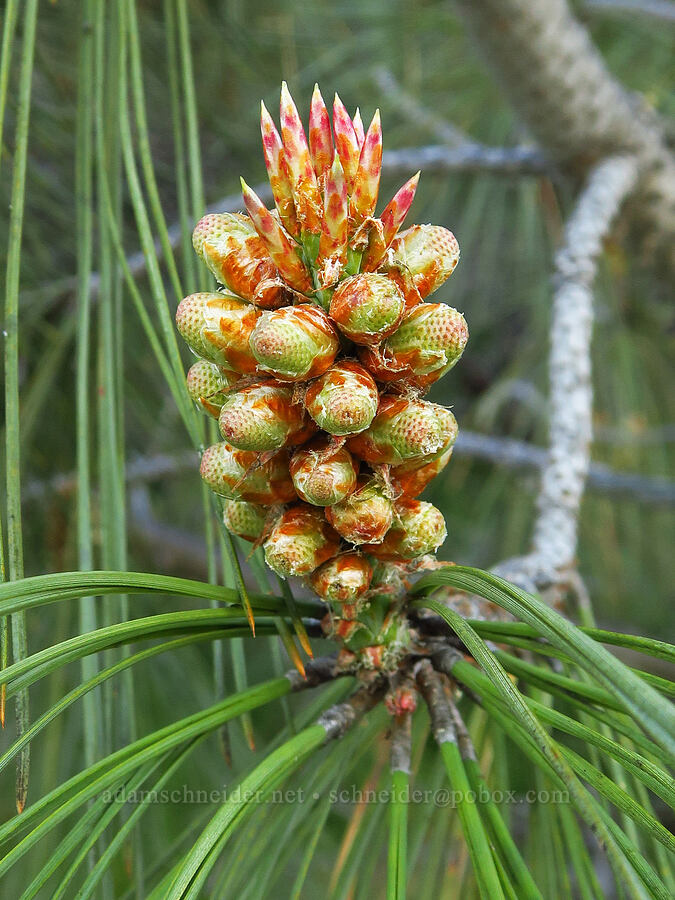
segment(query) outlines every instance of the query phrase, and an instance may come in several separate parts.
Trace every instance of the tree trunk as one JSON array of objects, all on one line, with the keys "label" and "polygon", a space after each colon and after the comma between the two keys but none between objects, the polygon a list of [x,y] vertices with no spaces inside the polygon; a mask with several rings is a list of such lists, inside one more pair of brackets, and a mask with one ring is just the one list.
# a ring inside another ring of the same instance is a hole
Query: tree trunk
[{"label": "tree trunk", "polygon": [[590,167],[606,156],[627,152],[637,156],[642,173],[630,211],[649,249],[665,249],[673,263],[673,243],[675,236],[675,158],[666,143],[661,123],[640,97],[628,93],[610,74],[587,32],[571,13],[566,0],[455,0],[457,5],[500,85],[519,116],[544,149],[566,172],[579,177],[584,176]]}]

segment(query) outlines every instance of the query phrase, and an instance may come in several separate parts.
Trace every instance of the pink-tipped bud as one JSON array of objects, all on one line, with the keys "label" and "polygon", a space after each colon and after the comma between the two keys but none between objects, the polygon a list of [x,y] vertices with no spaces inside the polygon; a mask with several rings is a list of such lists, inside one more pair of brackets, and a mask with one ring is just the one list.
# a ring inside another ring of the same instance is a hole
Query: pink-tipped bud
[{"label": "pink-tipped bud", "polygon": [[263,545],[267,565],[278,574],[283,577],[308,575],[329,559],[337,554],[339,547],[339,537],[326,521],[321,510],[304,504],[297,504],[286,510],[276,523]]},{"label": "pink-tipped bud", "polygon": [[248,212],[258,233],[266,246],[268,253],[283,279],[293,288],[298,291],[311,291],[312,287],[311,281],[306,268],[299,256],[295,246],[283,229],[276,218],[269,212],[255,192],[248,186],[242,177],[241,181],[243,198]]},{"label": "pink-tipped bud", "polygon": [[327,437],[319,437],[295,452],[291,459],[289,469],[298,496],[307,503],[318,506],[330,506],[341,501],[351,493],[357,484],[358,465],[348,451],[343,448],[331,450],[330,441]]},{"label": "pink-tipped bud", "polygon": [[318,376],[328,369],[336,357],[339,347],[338,336],[328,316],[319,308],[306,303],[293,307],[287,307],[263,314],[251,336],[250,343],[251,349],[260,369],[270,373],[282,381],[302,381]]},{"label": "pink-tipped bud", "polygon": [[318,85],[315,85],[311,101],[309,125],[309,145],[315,173],[318,179],[325,175],[330,168],[333,158],[333,148],[329,115]]},{"label": "pink-tipped bud", "polygon": [[325,177],[324,192],[324,212],[317,264],[321,269],[321,283],[327,285],[337,281],[345,264],[347,256],[349,221],[349,204],[346,185],[340,160],[337,153]]},{"label": "pink-tipped bud", "polygon": [[353,126],[359,147],[362,148],[365,140],[365,136],[363,123],[359,108],[357,106],[353,120]]},{"label": "pink-tipped bud", "polygon": [[196,355],[236,372],[247,374],[254,373],[258,366],[249,346],[249,338],[261,313],[257,308],[232,295],[214,292],[200,292],[191,295],[182,300],[176,312],[176,324],[180,334]]},{"label": "pink-tipped bud", "polygon": [[396,466],[412,460],[429,461],[438,456],[454,444],[458,430],[455,418],[451,411],[441,406],[426,401],[396,397],[384,397],[381,401],[378,413],[368,429],[348,440],[348,448],[357,456],[371,465],[387,464]]},{"label": "pink-tipped bud", "polygon": [[279,282],[279,274],[270,257],[250,218],[236,213],[220,213],[205,215],[198,223],[193,232],[193,243],[194,249],[220,283],[239,296],[264,308],[275,308],[289,301],[289,294]]},{"label": "pink-tipped bud", "polygon": [[262,101],[261,103],[261,130],[264,158],[270,184],[278,213],[282,224],[291,235],[298,236],[299,232],[294,200],[288,165],[281,139],[272,118]]},{"label": "pink-tipped bud", "polygon": [[396,505],[396,518],[391,528],[382,542],[363,548],[369,553],[382,560],[410,560],[435,551],[445,541],[447,534],[444,518],[440,511],[431,504],[423,501],[400,499]]},{"label": "pink-tipped bud", "polygon": [[419,171],[399,189],[380,216],[382,227],[382,232],[379,236],[375,231],[371,232],[370,243],[362,261],[362,271],[374,271],[379,265],[387,249],[395,237],[411,206],[415,195],[420,175]]},{"label": "pink-tipped bud", "polygon": [[312,574],[310,581],[312,587],[320,598],[331,603],[342,604],[356,604],[359,599],[363,597],[370,585],[373,573],[372,566],[364,557],[357,553],[351,552],[336,557],[325,563]]},{"label": "pink-tipped bud", "polygon": [[393,467],[390,473],[391,483],[395,496],[401,496],[412,499],[418,497],[432,480],[447,466],[453,451],[451,447],[435,460],[423,463],[415,462]]},{"label": "pink-tipped bud", "polygon": [[393,521],[393,504],[385,487],[376,476],[359,476],[356,490],[339,503],[327,508],[326,517],[333,527],[344,539],[356,545],[376,542],[383,540]]},{"label": "pink-tipped bud", "polygon": [[336,92],[334,101],[333,114],[333,125],[336,149],[340,159],[344,173],[348,192],[351,192],[358,168],[360,155],[360,147],[352,121],[344,105]]},{"label": "pink-tipped bud", "polygon": [[260,452],[276,450],[293,441],[294,436],[305,427],[305,414],[301,404],[293,402],[292,389],[271,381],[245,387],[230,393],[222,406],[219,416],[219,428],[224,439],[233,446],[239,449]]},{"label": "pink-tipped bud", "polygon": [[231,500],[242,500],[267,506],[292,501],[296,496],[288,469],[288,458],[284,450],[267,462],[261,465],[257,453],[235,449],[229,444],[222,442],[209,447],[203,452],[200,470],[201,477],[214,493]]},{"label": "pink-tipped bud", "polygon": [[225,500],[223,504],[223,522],[228,531],[250,542],[254,542],[259,539],[263,532],[267,516],[267,510],[261,505],[244,501]]},{"label": "pink-tipped bud", "polygon": [[397,330],[405,309],[405,302],[401,291],[392,280],[383,275],[375,273],[368,273],[353,276],[341,282],[333,295],[330,305],[330,316],[344,334],[358,345],[377,344]]},{"label": "pink-tipped bud", "polygon": [[351,196],[350,212],[355,225],[360,224],[365,218],[370,217],[374,214],[378,196],[382,162],[382,133],[379,110],[377,110],[370,125],[362,146],[359,163]]},{"label": "pink-tipped bud", "polygon": [[304,130],[294,102],[285,82],[282,82],[280,109],[281,132],[294,200],[297,217],[301,230],[316,234],[320,233],[322,215],[320,194]]},{"label": "pink-tipped bud", "polygon": [[417,697],[416,693],[412,687],[408,685],[400,685],[390,689],[385,696],[384,702],[388,712],[395,717],[399,717],[407,713],[415,712],[417,704]]},{"label": "pink-tipped bud", "polygon": [[309,386],[305,396],[305,406],[310,415],[320,428],[332,435],[345,435],[358,433],[366,429],[371,423],[377,411],[379,399],[377,387],[373,379],[366,369],[357,363],[348,360],[335,364]]},{"label": "pink-tipped bud", "polygon": [[224,369],[206,360],[200,360],[193,364],[187,374],[186,381],[188,392],[195,403],[205,412],[214,418],[218,418],[221,408],[227,397],[227,392],[236,382],[240,376],[236,373]]}]

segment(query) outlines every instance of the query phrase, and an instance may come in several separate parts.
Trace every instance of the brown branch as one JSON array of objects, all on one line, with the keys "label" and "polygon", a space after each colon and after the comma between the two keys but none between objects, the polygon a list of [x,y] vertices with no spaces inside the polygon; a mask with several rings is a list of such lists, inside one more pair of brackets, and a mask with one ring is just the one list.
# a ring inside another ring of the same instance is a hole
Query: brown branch
[{"label": "brown branch", "polygon": [[422,659],[416,665],[415,670],[416,680],[420,691],[427,705],[431,720],[432,730],[436,743],[457,743],[457,737],[451,711],[446,695],[442,677],[433,667],[429,659]]},{"label": "brown branch", "polygon": [[332,706],[319,717],[317,724],[322,726],[326,732],[326,741],[328,741],[342,737],[362,716],[376,705],[384,697],[385,687],[384,679],[380,679],[373,685],[365,686],[356,691],[346,702]]},{"label": "brown branch", "polygon": [[338,668],[336,657],[319,657],[305,661],[305,678],[295,669],[290,670],[284,675],[291,683],[291,691],[296,692],[317,686],[348,674],[345,670]]},{"label": "brown branch", "polygon": [[411,775],[412,722],[412,715],[410,711],[406,711],[402,715],[393,717],[392,732],[390,751],[390,772],[399,771]]}]

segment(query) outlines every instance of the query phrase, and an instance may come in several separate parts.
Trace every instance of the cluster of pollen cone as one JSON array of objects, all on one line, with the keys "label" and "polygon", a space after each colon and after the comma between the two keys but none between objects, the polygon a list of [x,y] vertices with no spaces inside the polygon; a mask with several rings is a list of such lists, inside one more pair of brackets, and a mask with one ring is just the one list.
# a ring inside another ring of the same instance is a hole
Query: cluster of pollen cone
[{"label": "cluster of pollen cone", "polygon": [[187,374],[188,391],[205,412],[217,420],[223,441],[204,450],[200,476],[224,501],[224,523],[232,533],[263,547],[267,565],[282,577],[303,576],[331,609],[324,623],[327,632],[343,644],[343,660],[362,668],[393,668],[406,640],[399,608],[408,573],[420,567],[447,537],[441,511],[417,497],[449,461],[458,428],[452,411],[423,399],[424,392],[459,360],[469,335],[464,317],[449,305],[425,301],[450,276],[459,259],[459,247],[451,231],[436,225],[401,227],[415,195],[419,173],[408,180],[376,218],[383,141],[378,111],[365,134],[358,110],[353,120],[336,94],[332,122],[317,86],[311,100],[308,139],[286,84],[282,86],[279,131],[263,104],[261,119],[263,150],[275,207],[270,211],[242,179],[246,213],[207,214],[194,229],[193,249],[218,281],[218,291],[194,293],[179,304],[176,317],[179,332],[199,359]]}]

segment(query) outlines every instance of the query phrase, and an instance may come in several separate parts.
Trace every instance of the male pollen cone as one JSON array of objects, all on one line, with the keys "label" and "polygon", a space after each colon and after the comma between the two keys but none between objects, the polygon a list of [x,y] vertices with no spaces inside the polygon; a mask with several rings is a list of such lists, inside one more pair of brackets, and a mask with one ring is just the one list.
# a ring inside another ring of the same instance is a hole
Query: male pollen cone
[{"label": "male pollen cone", "polygon": [[331,298],[329,314],[342,332],[355,343],[365,345],[378,343],[395,332],[402,318],[405,308],[405,303],[402,293],[394,282],[385,276],[374,273],[355,275],[341,282]]},{"label": "male pollen cone", "polygon": [[244,501],[226,500],[223,503],[223,523],[229,532],[238,536],[250,542],[258,541],[263,532],[267,516],[267,511],[265,507],[259,504]]},{"label": "male pollen cone", "polygon": [[247,374],[257,372],[257,362],[251,351],[249,339],[262,312],[234,295],[215,292],[200,292],[191,295],[182,300],[176,312],[176,322],[178,331],[196,355],[236,372]]},{"label": "male pollen cone", "polygon": [[400,499],[395,506],[396,516],[393,524],[383,541],[372,545],[366,545],[363,549],[379,559],[386,560],[414,559],[437,550],[447,537],[447,531],[442,513],[430,503],[413,499]]},{"label": "male pollen cone", "polygon": [[282,381],[303,381],[318,376],[328,369],[335,359],[339,348],[338,337],[329,317],[319,308],[308,303],[264,313],[259,320],[250,337],[250,347],[261,371],[269,372]]},{"label": "male pollen cone", "polygon": [[280,282],[279,274],[270,257],[250,218],[239,213],[218,213],[205,215],[197,225],[193,233],[193,247],[218,281],[230,291],[262,308],[274,309],[288,302],[291,296]]},{"label": "male pollen cone", "polygon": [[279,503],[286,503],[297,498],[288,469],[288,459],[283,450],[265,463],[260,465],[257,453],[235,449],[224,441],[209,447],[203,452],[200,470],[202,480],[217,494],[231,500],[242,500],[267,506]]},{"label": "male pollen cone", "polygon": [[393,505],[385,487],[377,477],[364,475],[358,478],[356,489],[343,500],[326,509],[326,518],[340,535],[346,540],[356,545],[382,541],[393,521]]},{"label": "male pollen cone", "polygon": [[425,389],[446,374],[460,359],[468,340],[468,328],[463,315],[456,310],[444,304],[421,303],[405,314],[397,330],[379,346],[359,348],[359,358],[364,365],[371,370],[379,381],[387,382],[403,380],[407,383]]},{"label": "male pollen cone", "polygon": [[373,575],[373,570],[371,565],[364,556],[354,552],[342,554],[326,562],[312,574],[310,581],[313,588],[319,597],[332,603],[347,604],[355,604],[367,591],[370,586]]},{"label": "male pollen cone", "polygon": [[306,504],[297,504],[286,510],[277,521],[263,545],[266,562],[276,573],[283,577],[308,575],[324,562],[337,554],[339,547],[339,537],[325,520],[322,511]]},{"label": "male pollen cone", "polygon": [[411,460],[431,460],[453,445],[457,435],[457,423],[451,411],[427,401],[390,396],[382,398],[378,413],[368,429],[350,438],[346,444],[352,453],[369,463],[375,465],[387,464],[396,466]]},{"label": "male pollen cone", "polygon": [[321,376],[311,383],[305,395],[305,405],[309,414],[319,427],[330,434],[339,436],[353,434],[363,431],[370,425],[377,411],[379,400],[378,390],[374,380],[366,368],[351,359],[334,364]]},{"label": "male pollen cone", "polygon": [[294,452],[290,462],[290,472],[296,492],[301,499],[308,503],[318,506],[330,506],[341,501],[350,494],[356,485],[358,470],[358,464],[343,446],[332,450],[330,440],[326,437],[319,437]]},{"label": "male pollen cone", "polygon": [[301,404],[293,402],[293,393],[290,387],[271,381],[248,386],[231,392],[222,405],[219,417],[219,427],[223,438],[233,446],[243,450],[261,452],[279,449],[292,439],[305,425],[305,414]]},{"label": "male pollen cone", "polygon": [[[203,450],[200,470],[203,481],[218,497],[226,530],[263,549],[267,566],[283,578],[300,576],[329,607],[320,624],[327,636],[339,643],[337,666],[344,671],[395,675],[415,647],[406,612],[412,575],[433,564],[428,558],[447,537],[442,512],[418,497],[450,461],[458,425],[450,409],[422,399],[422,394],[460,360],[469,336],[464,316],[446,303],[424,302],[449,279],[459,260],[459,245],[449,229],[431,224],[404,224],[413,204],[420,173],[412,175],[377,214],[383,146],[379,109],[365,131],[358,107],[353,119],[336,93],[331,118],[317,84],[313,90],[307,131],[286,85],[282,84],[278,126],[263,103],[260,118],[263,155],[274,203],[269,209],[242,178],[242,195],[246,213],[208,213],[193,231],[193,249],[218,282],[218,290],[194,293],[182,300],[176,312],[176,327],[197,358],[186,375],[187,392],[201,411],[217,420],[223,440]],[[387,692],[388,710],[396,716],[415,707],[410,686],[394,676]]]}]

